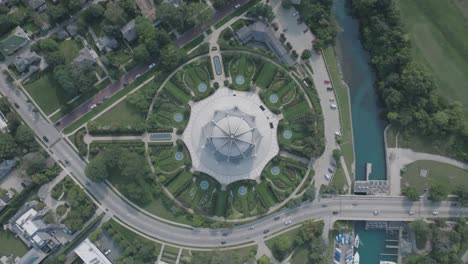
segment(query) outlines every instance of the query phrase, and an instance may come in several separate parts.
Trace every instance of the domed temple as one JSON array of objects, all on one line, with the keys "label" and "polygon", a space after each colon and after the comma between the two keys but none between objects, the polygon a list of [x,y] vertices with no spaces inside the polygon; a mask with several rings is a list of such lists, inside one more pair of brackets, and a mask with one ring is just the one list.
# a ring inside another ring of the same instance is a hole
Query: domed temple
[{"label": "domed temple", "polygon": [[280,152],[277,140],[277,128],[279,117],[266,108],[257,93],[236,91],[226,88],[220,88],[212,95],[201,101],[191,104],[191,116],[182,138],[191,156],[193,169],[207,174],[217,179],[221,184],[226,185],[235,181],[248,179],[258,180],[266,164]]}]

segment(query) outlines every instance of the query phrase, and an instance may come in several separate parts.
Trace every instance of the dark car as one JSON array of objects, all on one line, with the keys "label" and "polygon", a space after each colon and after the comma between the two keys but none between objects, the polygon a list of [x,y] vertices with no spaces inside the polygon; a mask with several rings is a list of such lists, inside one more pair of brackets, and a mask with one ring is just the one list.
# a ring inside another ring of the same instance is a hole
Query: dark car
[{"label": "dark car", "polygon": [[336,211],[333,211],[332,214],[334,215],[336,215],[340,212]]},{"label": "dark car", "polygon": [[221,241],[222,246],[223,245],[226,244],[226,241]]},{"label": "dark car", "polygon": [[333,169],[329,168],[328,167],[328,171],[329,173],[333,173],[335,171]]},{"label": "dark car", "polygon": [[64,161],[67,166],[71,165],[69,164],[71,163],[67,160]]},{"label": "dark car", "polygon": [[228,236],[230,234],[226,232],[227,233],[222,233],[222,236]]},{"label": "dark car", "polygon": [[277,216],[275,217],[274,218],[275,221],[280,219],[280,216]]},{"label": "dark car", "polygon": [[45,141],[44,142],[48,143],[49,141],[47,137],[45,136],[44,136],[41,138]]},{"label": "dark car", "polygon": [[20,107],[17,103],[13,103],[13,104],[18,110]]},{"label": "dark car", "polygon": [[267,229],[262,232],[265,234],[266,234],[271,230]]}]

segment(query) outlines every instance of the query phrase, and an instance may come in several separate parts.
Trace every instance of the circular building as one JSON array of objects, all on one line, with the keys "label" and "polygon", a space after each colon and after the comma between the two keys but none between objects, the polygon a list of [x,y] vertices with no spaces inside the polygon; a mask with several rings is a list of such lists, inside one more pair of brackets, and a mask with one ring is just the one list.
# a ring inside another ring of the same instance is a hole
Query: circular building
[{"label": "circular building", "polygon": [[224,185],[240,180],[250,179],[257,180],[268,162],[279,153],[277,138],[278,117],[267,109],[257,94],[253,93],[236,91],[226,88],[220,88],[211,96],[192,105],[190,119],[182,137],[191,155],[193,169],[210,175]]}]

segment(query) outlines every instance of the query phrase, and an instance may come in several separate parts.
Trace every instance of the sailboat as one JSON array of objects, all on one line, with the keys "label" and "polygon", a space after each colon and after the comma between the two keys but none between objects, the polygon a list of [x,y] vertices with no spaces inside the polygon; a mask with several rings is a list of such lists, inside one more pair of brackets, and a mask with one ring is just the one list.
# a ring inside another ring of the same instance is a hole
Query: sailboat
[{"label": "sailboat", "polygon": [[358,252],[356,252],[354,256],[353,264],[359,264],[360,262],[360,257]]},{"label": "sailboat", "polygon": [[360,243],[359,235],[356,234],[355,238],[354,239],[354,248],[358,248]]}]

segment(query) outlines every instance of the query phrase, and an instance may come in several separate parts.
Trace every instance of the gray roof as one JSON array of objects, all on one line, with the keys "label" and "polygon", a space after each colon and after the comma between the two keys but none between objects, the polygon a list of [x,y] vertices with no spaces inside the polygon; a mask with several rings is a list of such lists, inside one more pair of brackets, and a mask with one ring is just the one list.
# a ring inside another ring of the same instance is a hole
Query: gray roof
[{"label": "gray roof", "polygon": [[67,31],[63,29],[60,30],[56,32],[56,36],[60,39],[64,39],[68,37],[69,35]]},{"label": "gray roof", "polygon": [[284,48],[282,44],[279,40],[274,34],[273,30],[262,22],[256,22],[249,26],[244,26],[237,31],[236,34],[242,44],[246,44],[252,41],[255,42],[260,42],[264,44],[276,55],[279,60],[288,65],[291,66],[295,64],[295,62],[289,55],[288,51]]},{"label": "gray roof", "polygon": [[5,160],[0,163],[0,178],[4,177],[9,174],[15,164],[15,160]]},{"label": "gray roof", "polygon": [[137,33],[134,19],[133,19],[126,24],[126,25],[121,28],[121,32],[124,38],[129,42],[130,42],[136,39],[137,37]]},{"label": "gray roof", "polygon": [[96,45],[100,51],[104,50],[108,52],[108,51],[112,51],[114,49],[118,47],[118,43],[116,39],[113,37],[106,36],[99,38],[98,41],[97,40]]},{"label": "gray roof", "polygon": [[80,50],[78,56],[72,61],[76,63],[81,63],[85,61],[90,61],[93,63],[95,63],[95,59],[94,58],[91,54],[88,48],[85,47]]},{"label": "gray roof", "polygon": [[28,53],[21,55],[21,57],[15,59],[14,65],[19,72],[24,72],[28,69],[30,65],[37,62],[41,59],[36,52],[31,52],[29,53]]},{"label": "gray roof", "polygon": [[70,23],[70,24],[66,26],[66,31],[71,35],[69,36],[73,36],[77,34],[77,27],[76,23]]},{"label": "gray roof", "polygon": [[45,6],[46,2],[45,0],[28,0],[28,5],[34,9],[36,10],[38,9],[43,10],[42,6]]}]

